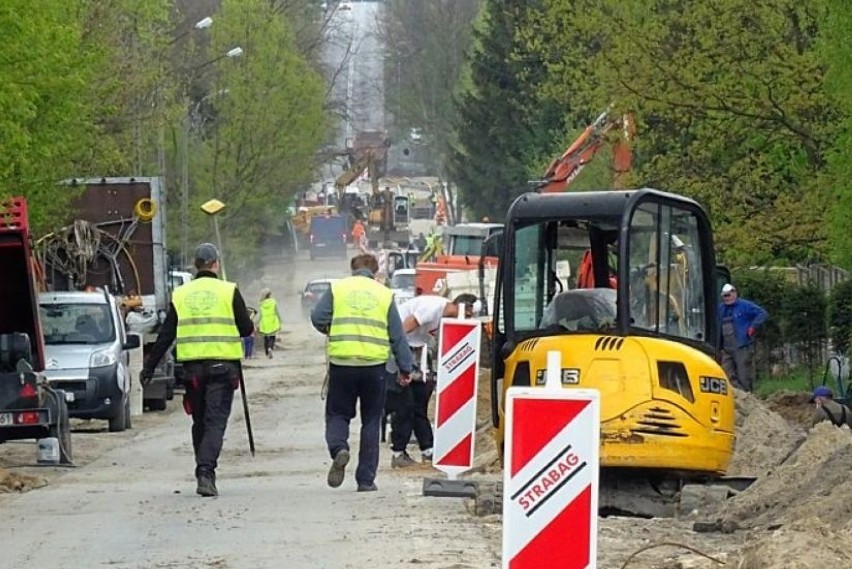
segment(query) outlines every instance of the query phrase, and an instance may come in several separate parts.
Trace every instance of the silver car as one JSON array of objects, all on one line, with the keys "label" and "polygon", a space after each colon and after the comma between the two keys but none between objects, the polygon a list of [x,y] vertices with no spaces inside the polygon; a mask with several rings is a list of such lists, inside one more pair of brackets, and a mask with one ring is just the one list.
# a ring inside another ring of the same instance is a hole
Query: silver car
[{"label": "silver car", "polygon": [[416,295],[416,287],[415,283],[416,273],[415,269],[409,268],[401,268],[393,272],[389,285],[393,292],[395,301],[397,305],[401,305]]},{"label": "silver car", "polygon": [[115,298],[105,291],[89,292],[48,292],[39,294],[40,314],[45,343],[45,374],[51,385],[65,390],[70,416],[85,419],[108,419],[110,432],[124,431],[129,425],[129,399],[130,379],[127,350],[140,347],[138,336],[126,336],[123,320]]}]

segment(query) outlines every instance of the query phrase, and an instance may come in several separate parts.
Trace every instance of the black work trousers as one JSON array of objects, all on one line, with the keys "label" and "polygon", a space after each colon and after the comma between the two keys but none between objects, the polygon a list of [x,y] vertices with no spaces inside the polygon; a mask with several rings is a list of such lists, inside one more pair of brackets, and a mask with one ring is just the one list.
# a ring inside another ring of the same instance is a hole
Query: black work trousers
[{"label": "black work trousers", "polygon": [[406,450],[413,431],[421,451],[432,448],[434,440],[432,426],[428,416],[428,406],[436,384],[432,381],[413,381],[407,386],[389,390],[387,396],[387,409],[391,414],[391,433],[392,451],[399,452]]},{"label": "black work trousers", "polygon": [[192,416],[192,439],[196,464],[195,475],[215,475],[219,457],[223,444],[223,440],[234,398],[234,391],[238,385],[240,371],[239,362],[221,361],[207,361],[203,362],[188,362],[184,364],[186,376],[185,384],[186,388],[183,403],[185,411]]},{"label": "black work trousers", "polygon": [[381,423],[385,401],[384,363],[373,366],[342,366],[333,364],[329,364],[329,378],[325,414],[325,438],[330,455],[333,459],[341,449],[349,450],[350,421],[355,417],[357,403],[361,419],[360,442],[358,464],[355,476],[358,485],[369,485],[374,482],[379,460]]},{"label": "black work trousers", "polygon": [[264,350],[266,356],[272,353],[276,340],[276,335],[272,334],[273,335],[263,335],[264,346]]}]

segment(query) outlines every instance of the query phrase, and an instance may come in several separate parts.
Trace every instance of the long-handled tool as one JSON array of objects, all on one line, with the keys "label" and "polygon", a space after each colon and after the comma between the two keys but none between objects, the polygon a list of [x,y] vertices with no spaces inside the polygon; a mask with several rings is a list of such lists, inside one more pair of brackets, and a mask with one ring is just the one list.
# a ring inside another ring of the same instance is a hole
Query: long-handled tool
[{"label": "long-handled tool", "polygon": [[239,379],[239,384],[243,406],[245,421],[249,443],[249,446],[252,457],[255,457],[255,447],[247,399],[245,385],[242,370],[240,370]]}]

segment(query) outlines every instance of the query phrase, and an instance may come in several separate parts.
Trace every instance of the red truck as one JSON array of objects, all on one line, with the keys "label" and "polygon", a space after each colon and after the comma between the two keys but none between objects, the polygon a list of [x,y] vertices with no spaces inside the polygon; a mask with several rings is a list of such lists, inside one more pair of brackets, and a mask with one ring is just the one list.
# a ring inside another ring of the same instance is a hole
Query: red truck
[{"label": "red truck", "polygon": [[38,266],[33,256],[25,198],[17,197],[0,203],[0,271],[4,275],[0,282],[0,377],[0,443],[13,440],[56,438],[58,442],[60,463],[72,463],[72,451],[68,410],[64,391],[50,387],[43,373],[45,364],[44,345],[39,313],[36,281]]}]

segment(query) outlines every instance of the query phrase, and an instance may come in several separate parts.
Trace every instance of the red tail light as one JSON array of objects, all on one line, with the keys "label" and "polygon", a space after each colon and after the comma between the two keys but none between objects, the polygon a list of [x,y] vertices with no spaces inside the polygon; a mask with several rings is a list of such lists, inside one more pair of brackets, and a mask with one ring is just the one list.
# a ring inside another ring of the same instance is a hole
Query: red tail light
[{"label": "red tail light", "polygon": [[23,399],[32,399],[37,397],[38,393],[35,387],[29,383],[25,383],[21,389],[19,393],[19,397]]},{"label": "red tail light", "polygon": [[15,419],[17,424],[29,425],[30,424],[38,424],[40,421],[38,412],[22,412],[16,414]]}]

